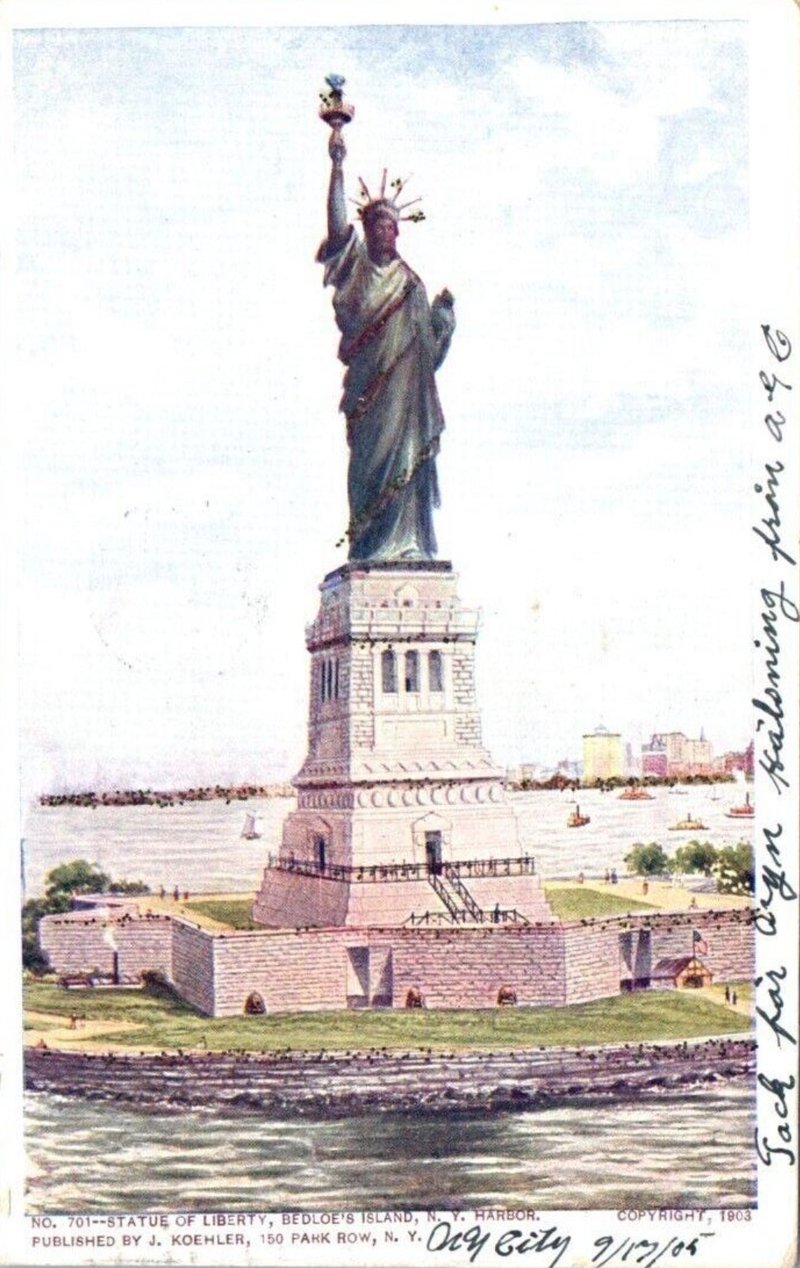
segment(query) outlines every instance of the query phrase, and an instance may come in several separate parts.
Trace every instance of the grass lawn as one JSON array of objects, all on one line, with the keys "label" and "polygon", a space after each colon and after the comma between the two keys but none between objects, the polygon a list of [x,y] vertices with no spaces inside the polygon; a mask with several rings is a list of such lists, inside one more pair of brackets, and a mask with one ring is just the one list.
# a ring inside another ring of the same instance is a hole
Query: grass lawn
[{"label": "grass lawn", "polygon": [[[557,918],[567,920],[583,917],[623,914],[633,911],[656,910],[656,905],[589,886],[546,885],[544,889],[548,900]],[[252,898],[219,897],[207,899],[192,899],[181,907],[188,915],[208,919],[216,924],[233,929],[250,930],[261,928],[251,918]]]},{"label": "grass lawn", "polygon": [[32,1010],[64,1016],[76,1011],[90,1019],[104,1018],[134,1022],[138,1029],[109,1036],[108,1047],[169,1049],[205,1047],[210,1050],[243,1049],[253,1051],[387,1048],[484,1049],[664,1040],[749,1032],[752,1024],[747,1016],[691,992],[640,992],[580,1005],[523,1009],[343,1012],[287,1014],[217,1019],[202,1017],[180,1001],[143,991],[67,992],[51,983],[31,983],[25,986],[25,1006]]},{"label": "grass lawn", "polygon": [[[737,981],[728,984],[729,992],[736,992],[738,1005],[746,1010],[752,1010],[754,1002],[754,986],[752,982],[746,981]],[[705,997],[721,1004],[725,1004],[725,984],[715,983],[702,989]]]},{"label": "grass lawn", "polygon": [[656,910],[654,904],[618,895],[604,890],[594,889],[588,886],[566,886],[552,885],[545,883],[544,888],[546,897],[556,917],[561,920],[567,920],[584,917],[624,914],[632,911],[647,910]]},{"label": "grass lawn", "polygon": [[192,900],[184,904],[184,908],[187,912],[208,917],[215,921],[234,929],[252,930],[264,927],[251,920],[251,914],[253,899],[220,898],[204,900]]}]

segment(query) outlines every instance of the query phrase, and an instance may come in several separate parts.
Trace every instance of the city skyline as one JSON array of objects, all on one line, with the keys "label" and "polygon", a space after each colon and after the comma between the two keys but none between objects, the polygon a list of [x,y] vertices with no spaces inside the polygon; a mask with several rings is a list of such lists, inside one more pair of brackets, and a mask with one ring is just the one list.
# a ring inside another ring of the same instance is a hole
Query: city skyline
[{"label": "city skyline", "polygon": [[[716,732],[721,751],[741,745],[750,721],[748,342],[737,270],[747,246],[747,83],[744,38],[737,22],[624,23],[482,28],[35,30],[14,33],[19,235],[17,406],[20,455],[20,699],[23,790],[286,779],[298,768],[304,744],[307,662],[301,639],[322,575],[343,562],[345,441],[330,303],[312,256],[325,228],[326,137],[315,110],[325,73],[341,70],[358,113],[348,132],[347,193],[383,168],[413,177],[428,219],[404,227],[398,247],[431,288],[454,290],[458,325],[439,383],[447,424],[441,455],[440,557],[453,559],[464,601],[483,610],[476,669],[486,744],[499,763],[512,766],[533,750],[557,761],[588,718],[611,717],[635,745],[644,694],[650,716]],[[386,83],[404,110],[387,106]]]}]

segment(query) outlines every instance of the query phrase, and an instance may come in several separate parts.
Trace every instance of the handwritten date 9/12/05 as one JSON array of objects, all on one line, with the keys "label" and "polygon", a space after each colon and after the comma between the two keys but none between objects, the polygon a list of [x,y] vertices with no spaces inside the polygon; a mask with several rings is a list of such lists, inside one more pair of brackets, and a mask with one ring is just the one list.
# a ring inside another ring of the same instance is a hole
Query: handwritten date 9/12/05
[{"label": "handwritten date 9/12/05", "polygon": [[[455,1229],[450,1221],[444,1220],[436,1224],[429,1234],[426,1245],[429,1251],[468,1251],[469,1263],[474,1263],[490,1241],[489,1252],[501,1258],[517,1255],[550,1254],[537,1262],[556,1268],[572,1241],[571,1234],[561,1234],[556,1226],[528,1229],[512,1228],[497,1234],[478,1223],[464,1230]],[[593,1242],[594,1252],[587,1261],[596,1268],[611,1268],[618,1264],[640,1265],[644,1268],[654,1268],[655,1263],[686,1262],[696,1255],[703,1239],[715,1237],[714,1232],[699,1232],[687,1240],[673,1236],[664,1241],[660,1239],[603,1236]]]}]

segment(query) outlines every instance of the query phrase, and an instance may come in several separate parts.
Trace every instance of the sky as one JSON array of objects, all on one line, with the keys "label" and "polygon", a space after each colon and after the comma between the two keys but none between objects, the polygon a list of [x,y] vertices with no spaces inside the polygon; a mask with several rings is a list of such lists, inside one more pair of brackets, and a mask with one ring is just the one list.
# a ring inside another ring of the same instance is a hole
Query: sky
[{"label": "sky", "polygon": [[439,556],[453,561],[463,602],[483,611],[476,665],[486,744],[502,765],[581,756],[581,736],[602,723],[636,746],[658,730],[705,731],[717,753],[747,744],[750,726],[750,334],[741,278],[748,249],[748,76],[743,23],[686,21],[453,27],[38,29],[14,33],[17,240],[15,428],[18,446],[21,781],[27,794],[80,787],[159,786],[288,778],[303,762],[308,688],[304,627],[315,616],[318,582],[344,560],[347,456],[332,306],[313,256],[324,233],[328,130],[316,115],[326,73],[343,73],[357,115],[346,131],[348,194],[387,167],[423,199],[426,221],[403,225],[398,247],[433,295],[446,285],[455,294],[458,329],[437,380],[447,423],[440,459]]}]

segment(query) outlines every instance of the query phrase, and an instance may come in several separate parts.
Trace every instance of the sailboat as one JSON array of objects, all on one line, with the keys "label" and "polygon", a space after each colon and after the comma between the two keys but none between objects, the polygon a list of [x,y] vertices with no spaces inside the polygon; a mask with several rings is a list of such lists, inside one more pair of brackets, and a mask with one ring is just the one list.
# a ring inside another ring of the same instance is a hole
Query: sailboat
[{"label": "sailboat", "polygon": [[246,813],[245,820],[241,833],[241,837],[248,840],[259,839],[261,835],[256,829],[256,820],[254,814]]}]

